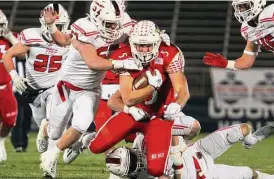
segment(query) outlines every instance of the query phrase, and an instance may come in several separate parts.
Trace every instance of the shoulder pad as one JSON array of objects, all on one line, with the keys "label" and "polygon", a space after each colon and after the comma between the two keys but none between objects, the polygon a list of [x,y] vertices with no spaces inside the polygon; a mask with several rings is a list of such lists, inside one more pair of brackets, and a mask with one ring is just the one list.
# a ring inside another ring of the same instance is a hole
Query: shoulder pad
[{"label": "shoulder pad", "polygon": [[42,38],[41,32],[39,28],[31,28],[23,30],[20,34],[20,42],[24,44],[29,46],[31,45],[35,45],[40,44],[46,41]]},{"label": "shoulder pad", "polygon": [[135,20],[131,19],[129,15],[126,13],[125,14],[123,21],[124,34],[128,34],[129,35],[132,30],[134,26],[137,22]]},{"label": "shoulder pad", "polygon": [[274,4],[272,4],[268,6],[260,13],[259,17],[259,21],[260,23],[267,22],[274,22]]},{"label": "shoulder pad", "polygon": [[82,18],[78,20],[71,25],[71,30],[74,37],[80,41],[87,43],[94,44],[95,39],[100,33],[97,28],[95,24],[93,23],[88,19],[90,17],[85,17],[87,18]]}]

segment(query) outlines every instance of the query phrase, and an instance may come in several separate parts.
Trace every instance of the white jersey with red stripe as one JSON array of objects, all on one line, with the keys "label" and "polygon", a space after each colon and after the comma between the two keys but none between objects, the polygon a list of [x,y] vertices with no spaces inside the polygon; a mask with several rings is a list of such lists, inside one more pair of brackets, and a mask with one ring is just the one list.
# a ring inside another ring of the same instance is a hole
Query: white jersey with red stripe
[{"label": "white jersey with red stripe", "polygon": [[[112,45],[118,44],[125,41],[127,38],[129,33],[133,27],[133,23],[128,15],[124,19],[123,27],[124,32],[122,36],[117,40],[113,43],[107,43],[107,41],[100,36],[100,32],[95,22],[89,17],[81,18],[71,25],[71,29],[73,38],[86,43],[91,44],[97,49],[97,54],[104,58],[108,57],[111,52],[110,47]],[[64,65],[62,76],[63,80],[83,89],[89,90],[94,88],[98,88],[105,75],[105,71],[92,70],[88,68],[88,67],[82,58],[78,50],[77,50],[71,45],[69,50],[68,57]]]},{"label": "white jersey with red stripe", "polygon": [[48,42],[43,36],[40,28],[30,28],[22,31],[20,35],[20,39],[21,43],[22,43],[30,48],[29,52],[26,55],[26,76],[29,85],[36,89],[49,88],[55,85],[57,78],[61,68],[62,62],[65,59],[68,52],[68,47],[61,47],[52,42]]},{"label": "white jersey with red stripe", "polygon": [[274,4],[272,4],[268,6],[259,14],[258,22],[258,26],[254,27],[250,25],[246,22],[243,23],[241,27],[241,34],[245,39],[253,42],[260,45],[264,48],[269,51],[274,52]]}]

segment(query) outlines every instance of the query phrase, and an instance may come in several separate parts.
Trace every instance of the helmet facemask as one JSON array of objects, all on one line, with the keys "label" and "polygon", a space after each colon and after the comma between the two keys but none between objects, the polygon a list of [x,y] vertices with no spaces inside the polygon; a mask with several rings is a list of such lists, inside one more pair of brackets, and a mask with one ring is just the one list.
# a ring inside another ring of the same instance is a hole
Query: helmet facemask
[{"label": "helmet facemask", "polygon": [[4,36],[5,34],[5,32],[8,26],[8,22],[6,17],[4,13],[3,14],[2,10],[0,10],[0,36]]},{"label": "helmet facemask", "polygon": [[100,34],[104,40],[105,39],[110,42],[112,42],[118,39],[122,34],[122,23],[121,25],[120,21],[103,20],[102,20],[100,25],[99,23],[98,27],[100,32]]},{"label": "helmet facemask", "polygon": [[101,36],[107,43],[111,43],[120,38],[123,32],[123,27],[122,23],[124,12],[121,5],[115,1],[107,0],[95,0],[91,3],[90,10],[90,19],[91,19],[95,22],[97,26]]},{"label": "helmet facemask", "polygon": [[129,41],[131,49],[132,56],[139,62],[143,64],[146,64],[158,57],[159,52],[159,48],[161,43],[160,32],[159,28],[152,22],[150,21],[139,21],[135,26],[132,33],[130,35]]},{"label": "helmet facemask", "polygon": [[120,147],[115,149],[108,154],[106,158],[106,165],[109,171],[115,175],[119,176],[120,177],[136,177],[141,171],[146,170],[146,165],[147,167],[145,156],[140,152],[127,147]]},{"label": "helmet facemask", "polygon": [[232,4],[233,7],[235,11],[234,14],[236,18],[240,23],[247,22],[251,20],[259,14],[263,9],[266,3],[265,0],[234,0]]}]

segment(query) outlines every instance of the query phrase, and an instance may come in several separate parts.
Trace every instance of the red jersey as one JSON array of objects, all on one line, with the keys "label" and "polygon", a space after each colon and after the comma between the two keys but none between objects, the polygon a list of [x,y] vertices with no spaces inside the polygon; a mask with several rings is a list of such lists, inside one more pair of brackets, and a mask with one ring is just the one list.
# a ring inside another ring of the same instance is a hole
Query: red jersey
[{"label": "red jersey", "polygon": [[[10,82],[11,80],[11,78],[9,74],[6,70],[2,60],[3,53],[4,54],[12,45],[8,40],[3,37],[0,37],[0,85],[2,85]],[[13,33],[15,37],[18,37],[18,35],[19,34]]]},{"label": "red jersey", "polygon": [[[121,44],[112,45],[108,48],[109,47],[105,47],[97,49],[97,54],[104,58],[107,58],[105,57],[111,56],[112,53],[116,50],[120,48],[122,48],[126,46],[128,44],[124,43],[119,43]],[[106,85],[109,84],[119,84],[119,74],[115,73],[113,73],[110,69],[108,72],[107,70],[105,77],[102,82],[102,84]]]},{"label": "red jersey", "polygon": [[[159,54],[157,58],[153,60],[146,66],[144,66],[143,70],[139,71],[127,71],[123,73],[128,73],[133,79],[148,70],[153,71],[156,69],[161,73],[163,80],[163,84],[159,90],[156,98],[151,97],[143,102],[136,105],[137,107],[141,108],[151,115],[156,115],[157,117],[161,117],[164,110],[164,107],[170,103],[175,101],[175,93],[169,78],[169,74],[177,72],[182,71],[184,62],[183,63],[184,58],[183,58],[182,54],[177,47],[173,46],[167,46],[162,44],[159,49]],[[111,58],[117,60],[125,60],[132,57],[129,45],[116,51],[111,55]]]}]

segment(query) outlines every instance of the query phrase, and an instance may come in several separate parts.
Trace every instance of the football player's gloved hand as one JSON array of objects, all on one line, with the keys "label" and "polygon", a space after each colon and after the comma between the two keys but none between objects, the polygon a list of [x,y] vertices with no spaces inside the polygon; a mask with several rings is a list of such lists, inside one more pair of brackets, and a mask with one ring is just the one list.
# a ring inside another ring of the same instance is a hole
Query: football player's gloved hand
[{"label": "football player's gloved hand", "polygon": [[175,120],[179,115],[182,109],[182,107],[177,103],[170,103],[167,107],[165,111],[164,112],[164,119],[169,120]]},{"label": "football player's gloved hand", "polygon": [[162,40],[166,45],[170,46],[170,38],[168,34],[164,32],[166,31],[165,30],[163,30],[160,32],[160,36]]},{"label": "football player's gloved hand", "polygon": [[228,63],[228,60],[224,57],[222,55],[218,54],[209,53],[207,52],[203,58],[203,62],[208,65],[210,66],[222,68],[226,68]]},{"label": "football player's gloved hand", "polygon": [[120,69],[133,70],[140,70],[142,69],[142,65],[135,60],[133,59],[129,59],[127,60],[112,60],[113,69],[116,70]]},{"label": "football player's gloved hand", "polygon": [[154,88],[158,90],[161,86],[163,82],[162,76],[160,72],[158,72],[160,71],[156,69],[155,71],[156,75],[152,75],[150,71],[146,71],[146,76],[148,77],[148,81],[149,85],[153,86]]},{"label": "football player's gloved hand", "polygon": [[41,17],[43,17],[46,24],[48,25],[52,25],[55,21],[58,16],[58,14],[54,12],[53,8],[48,8],[41,11]]},{"label": "football player's gloved hand", "polygon": [[133,106],[129,107],[125,105],[124,108],[124,112],[128,114],[131,114],[132,116],[135,120],[136,121],[140,121],[144,119],[147,119],[148,117],[147,113],[143,110],[137,107]]},{"label": "football player's gloved hand", "polygon": [[26,87],[25,82],[27,82],[27,79],[23,78],[24,77],[19,76],[15,70],[13,70],[9,73],[15,86],[17,92],[22,93],[27,89],[27,85]]}]

